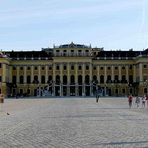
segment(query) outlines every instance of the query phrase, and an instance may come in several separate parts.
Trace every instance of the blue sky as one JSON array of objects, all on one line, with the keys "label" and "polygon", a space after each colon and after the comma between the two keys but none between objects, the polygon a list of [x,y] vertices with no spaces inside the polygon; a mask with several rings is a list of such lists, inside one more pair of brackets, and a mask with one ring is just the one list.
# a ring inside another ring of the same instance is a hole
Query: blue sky
[{"label": "blue sky", "polygon": [[105,50],[118,50],[116,49],[127,50],[131,48],[135,50],[142,50],[148,48],[148,0],[0,0],[0,49],[5,50],[41,50],[42,47],[53,47],[53,44],[58,45],[62,44],[66,44],[72,42],[80,44],[92,45],[92,47],[104,47]]}]

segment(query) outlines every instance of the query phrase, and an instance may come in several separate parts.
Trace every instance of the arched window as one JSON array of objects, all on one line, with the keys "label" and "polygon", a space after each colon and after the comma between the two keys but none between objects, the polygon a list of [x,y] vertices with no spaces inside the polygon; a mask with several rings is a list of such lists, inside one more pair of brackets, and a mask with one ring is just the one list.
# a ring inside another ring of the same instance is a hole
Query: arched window
[{"label": "arched window", "polygon": [[125,82],[126,80],[126,76],[124,75],[122,75],[122,82]]},{"label": "arched window", "polygon": [[118,83],[119,79],[118,75],[115,75],[115,83]]},{"label": "arched window", "polygon": [[71,70],[74,70],[74,65],[72,65],[71,68]]},{"label": "arched window", "polygon": [[89,70],[89,66],[87,64],[86,66],[86,70]]},{"label": "arched window", "polygon": [[78,70],[82,70],[82,66],[80,64],[78,67]]},{"label": "arched window", "polygon": [[75,79],[74,75],[71,75],[70,81],[72,85],[73,84],[75,83]]},{"label": "arched window", "polygon": [[95,81],[97,81],[97,76],[95,74],[93,77],[93,81],[97,82]]},{"label": "arched window", "polygon": [[41,83],[44,84],[45,84],[45,76],[43,74],[41,77]]},{"label": "arched window", "polygon": [[33,83],[38,84],[39,83],[38,78],[38,76],[36,74],[34,77]]},{"label": "arched window", "polygon": [[36,81],[38,80],[38,76],[36,74],[34,77],[35,82]]},{"label": "arched window", "polygon": [[31,78],[28,74],[27,79],[27,84],[30,84],[31,82]]},{"label": "arched window", "polygon": [[52,76],[48,76],[48,80],[47,83],[51,83],[52,81]]},{"label": "arched window", "polygon": [[15,85],[16,83],[16,76],[13,76],[12,79],[12,81]]},{"label": "arched window", "polygon": [[111,75],[108,75],[107,78],[107,80],[111,80]]},{"label": "arched window", "polygon": [[86,75],[85,78],[85,83],[88,84],[89,84],[90,80],[89,75]]},{"label": "arched window", "polygon": [[78,78],[78,84],[82,84],[82,75],[79,75]]},{"label": "arched window", "polygon": [[22,76],[20,76],[20,84],[23,84],[24,82],[24,77]]},{"label": "arched window", "polygon": [[58,74],[56,77],[56,84],[60,84],[60,76]]},{"label": "arched window", "polygon": [[102,74],[100,77],[100,83],[104,83],[104,76]]},{"label": "arched window", "polygon": [[105,83],[111,83],[111,75],[107,75],[107,82]]},{"label": "arched window", "polygon": [[65,74],[63,77],[63,84],[67,84],[67,76]]}]

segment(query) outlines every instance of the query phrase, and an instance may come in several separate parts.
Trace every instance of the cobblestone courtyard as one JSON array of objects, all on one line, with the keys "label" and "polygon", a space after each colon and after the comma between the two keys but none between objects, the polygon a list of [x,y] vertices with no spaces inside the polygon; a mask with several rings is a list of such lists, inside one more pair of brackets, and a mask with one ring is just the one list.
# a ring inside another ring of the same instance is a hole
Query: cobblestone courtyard
[{"label": "cobblestone courtyard", "polygon": [[[104,148],[104,147],[108,148],[113,147],[117,148],[124,147],[122,148],[148,147],[148,108],[136,108],[135,103],[132,109],[128,109],[127,98],[100,98],[98,105],[95,101],[95,98],[51,98],[49,99],[6,99],[2,109],[0,113],[0,148]],[[8,112],[10,115],[5,114]]]}]

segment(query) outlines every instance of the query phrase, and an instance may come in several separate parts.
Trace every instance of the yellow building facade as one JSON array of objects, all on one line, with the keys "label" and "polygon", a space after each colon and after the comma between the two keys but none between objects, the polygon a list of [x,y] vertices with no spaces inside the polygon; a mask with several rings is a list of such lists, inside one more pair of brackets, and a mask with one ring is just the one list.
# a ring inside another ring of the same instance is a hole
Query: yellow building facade
[{"label": "yellow building facade", "polygon": [[83,96],[81,97],[89,96],[93,96],[96,94],[96,90],[99,90],[100,95],[105,96],[125,96],[129,94],[137,95],[141,95],[147,94],[148,90],[148,50],[140,51],[135,51],[131,50],[127,51],[106,51],[102,48],[92,48],[91,45],[89,46],[71,43],[58,46],[54,46],[53,48],[44,48],[40,51],[19,51],[2,52],[0,58],[0,92],[8,97],[15,96],[63,96]]}]

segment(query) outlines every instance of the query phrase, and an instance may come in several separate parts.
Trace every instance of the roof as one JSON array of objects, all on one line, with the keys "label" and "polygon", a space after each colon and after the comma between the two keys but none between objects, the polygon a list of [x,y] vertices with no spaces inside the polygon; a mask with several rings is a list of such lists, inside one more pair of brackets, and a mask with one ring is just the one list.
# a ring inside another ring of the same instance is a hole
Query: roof
[{"label": "roof", "polygon": [[72,42],[69,44],[64,44],[59,46],[55,46],[55,48],[91,48],[91,46],[84,45],[80,44],[75,44]]}]

